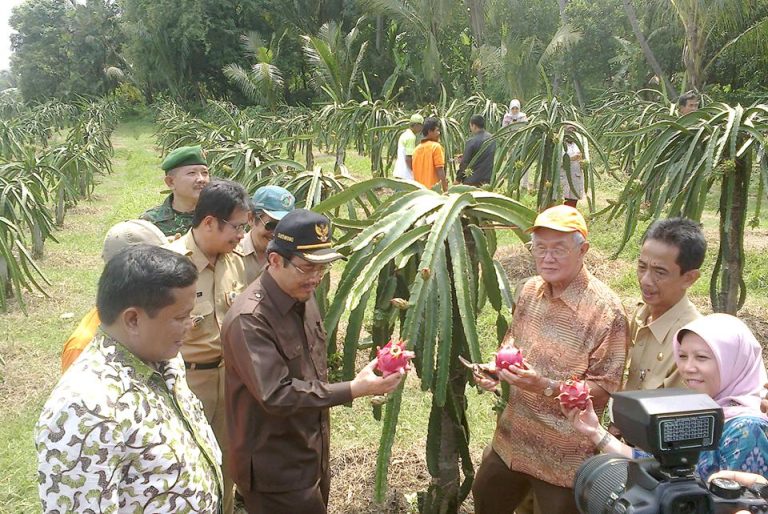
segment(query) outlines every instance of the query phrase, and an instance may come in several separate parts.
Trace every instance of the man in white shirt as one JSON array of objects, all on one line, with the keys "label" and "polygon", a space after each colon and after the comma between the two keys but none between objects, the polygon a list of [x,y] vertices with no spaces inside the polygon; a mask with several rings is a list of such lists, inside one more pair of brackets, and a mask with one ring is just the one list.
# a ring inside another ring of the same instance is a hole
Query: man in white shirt
[{"label": "man in white shirt", "polygon": [[402,133],[398,141],[397,154],[397,158],[393,174],[394,178],[413,180],[412,161],[412,156],[415,150],[417,139],[417,134],[420,134],[424,121],[423,115],[415,114],[410,117],[410,127]]}]

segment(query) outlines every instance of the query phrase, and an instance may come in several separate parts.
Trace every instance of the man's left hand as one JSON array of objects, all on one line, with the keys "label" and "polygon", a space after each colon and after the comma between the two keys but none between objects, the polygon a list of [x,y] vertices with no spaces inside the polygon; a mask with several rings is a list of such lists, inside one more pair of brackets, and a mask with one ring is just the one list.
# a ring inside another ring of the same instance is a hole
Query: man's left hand
[{"label": "man's left hand", "polygon": [[499,371],[499,377],[506,382],[521,389],[537,394],[542,395],[544,390],[549,385],[549,381],[545,378],[539,375],[535,369],[526,362],[526,368],[513,367],[509,370],[503,369]]}]

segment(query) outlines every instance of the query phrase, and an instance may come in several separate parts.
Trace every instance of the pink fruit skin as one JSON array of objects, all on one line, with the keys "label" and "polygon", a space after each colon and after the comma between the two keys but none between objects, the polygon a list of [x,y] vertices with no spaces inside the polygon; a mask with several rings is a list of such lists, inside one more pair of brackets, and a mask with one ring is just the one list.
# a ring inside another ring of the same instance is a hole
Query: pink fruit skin
[{"label": "pink fruit skin", "polygon": [[586,381],[572,380],[568,380],[560,385],[560,393],[558,396],[559,401],[564,408],[568,410],[575,408],[582,410],[586,409],[587,401],[591,398],[589,386]]},{"label": "pink fruit skin", "polygon": [[385,377],[401,370],[407,370],[410,360],[415,357],[415,353],[411,351],[405,350],[405,342],[401,340],[397,341],[393,339],[383,347],[378,349],[377,354],[377,368],[382,374]]},{"label": "pink fruit skin", "polygon": [[522,351],[514,346],[505,346],[500,348],[496,355],[496,369],[509,369],[513,367],[524,368]]}]

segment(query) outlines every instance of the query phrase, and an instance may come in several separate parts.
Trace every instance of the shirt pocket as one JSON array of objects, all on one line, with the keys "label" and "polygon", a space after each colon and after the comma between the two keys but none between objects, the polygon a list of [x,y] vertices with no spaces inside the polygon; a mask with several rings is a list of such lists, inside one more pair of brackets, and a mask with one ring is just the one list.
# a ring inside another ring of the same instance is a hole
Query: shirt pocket
[{"label": "shirt pocket", "polygon": [[289,372],[289,378],[304,379],[303,364],[303,343],[300,335],[297,331],[291,330],[277,336],[277,341],[278,349],[282,355]]},{"label": "shirt pocket", "polygon": [[190,338],[194,339],[207,331],[207,327],[214,321],[214,308],[212,303],[208,300],[203,300],[196,302],[195,306],[190,314],[190,318],[192,319],[192,327],[190,330]]}]

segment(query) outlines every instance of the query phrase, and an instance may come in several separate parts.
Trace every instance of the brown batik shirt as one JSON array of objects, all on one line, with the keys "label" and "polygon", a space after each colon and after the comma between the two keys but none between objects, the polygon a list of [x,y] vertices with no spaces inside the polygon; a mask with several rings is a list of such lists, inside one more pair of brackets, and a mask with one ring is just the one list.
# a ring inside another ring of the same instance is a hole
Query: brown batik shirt
[{"label": "brown batik shirt", "polygon": [[[505,343],[513,339],[533,368],[542,376],[558,381],[574,378],[592,381],[608,392],[617,390],[621,381],[628,344],[628,322],[619,298],[604,284],[591,275],[585,268],[557,299],[552,296],[550,286],[540,277],[534,277],[523,286],[515,312],[514,324],[505,337]],[[511,469],[561,487],[572,487],[575,472],[583,461],[594,454],[594,445],[575,431],[561,411],[558,400],[511,386],[509,401],[499,420],[493,441],[493,449]]]}]

